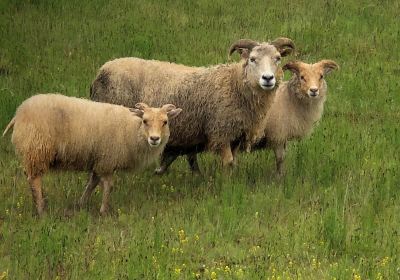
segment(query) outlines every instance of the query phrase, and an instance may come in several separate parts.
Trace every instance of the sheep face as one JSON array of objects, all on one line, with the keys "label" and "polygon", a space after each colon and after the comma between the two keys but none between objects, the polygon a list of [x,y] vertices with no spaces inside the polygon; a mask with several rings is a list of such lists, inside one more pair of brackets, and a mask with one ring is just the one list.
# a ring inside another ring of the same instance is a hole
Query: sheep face
[{"label": "sheep face", "polygon": [[143,103],[137,103],[131,111],[134,115],[142,119],[142,125],[148,144],[152,147],[158,147],[161,143],[165,144],[168,140],[170,134],[169,125],[169,121],[179,115],[182,109],[178,108],[171,104],[164,105],[160,108],[153,108]]},{"label": "sheep face", "polygon": [[337,69],[338,65],[334,61],[330,60],[322,60],[314,64],[309,64],[299,61],[295,61],[287,63],[283,68],[284,70],[288,70],[295,74],[297,81],[298,89],[297,93],[299,98],[321,98],[325,95],[325,91],[321,89],[326,88],[326,82],[324,77],[333,70]]},{"label": "sheep face", "polygon": [[246,73],[247,79],[252,86],[255,87],[259,86],[262,89],[268,91],[274,89],[277,82],[277,76],[281,59],[281,55],[274,46],[267,44],[261,44],[261,45],[254,47],[250,53],[246,65]]},{"label": "sheep face", "polygon": [[245,60],[244,66],[245,68],[245,73],[247,81],[253,88],[260,88],[265,91],[270,91],[274,89],[281,78],[282,71],[279,65],[281,58],[292,53],[295,48],[294,44],[290,39],[281,37],[283,38],[278,38],[271,42],[267,43],[266,42],[262,43],[247,39],[242,39],[233,44],[230,48],[229,53],[230,55],[236,51],[240,54],[242,59]]}]

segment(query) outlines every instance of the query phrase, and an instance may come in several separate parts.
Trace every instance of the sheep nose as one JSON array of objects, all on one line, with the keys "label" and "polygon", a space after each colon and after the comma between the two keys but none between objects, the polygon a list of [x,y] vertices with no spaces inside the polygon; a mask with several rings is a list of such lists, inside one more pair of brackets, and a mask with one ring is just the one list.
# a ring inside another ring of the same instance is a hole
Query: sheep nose
[{"label": "sheep nose", "polygon": [[312,87],[311,89],[310,87],[310,91],[313,93],[317,93],[318,92],[318,88],[314,87]]},{"label": "sheep nose", "polygon": [[274,75],[262,75],[262,79],[266,80],[267,82],[271,81],[274,77]]},{"label": "sheep nose", "polygon": [[159,136],[150,136],[150,140],[152,140],[154,142],[158,141],[160,138]]}]

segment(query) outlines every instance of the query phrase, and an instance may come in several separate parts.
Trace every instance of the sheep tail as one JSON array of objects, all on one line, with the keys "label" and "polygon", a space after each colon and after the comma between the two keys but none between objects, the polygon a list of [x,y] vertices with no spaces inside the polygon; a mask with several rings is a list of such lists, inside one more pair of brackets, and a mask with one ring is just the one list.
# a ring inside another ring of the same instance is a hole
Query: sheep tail
[{"label": "sheep tail", "polygon": [[4,137],[8,131],[10,129],[14,126],[15,122],[15,117],[13,117],[13,118],[7,126],[2,135]]}]

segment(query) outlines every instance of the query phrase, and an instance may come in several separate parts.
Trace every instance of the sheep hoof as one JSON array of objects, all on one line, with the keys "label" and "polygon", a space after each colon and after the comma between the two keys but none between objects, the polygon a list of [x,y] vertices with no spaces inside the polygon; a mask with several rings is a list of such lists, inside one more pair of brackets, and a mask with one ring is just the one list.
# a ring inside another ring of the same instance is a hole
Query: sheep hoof
[{"label": "sheep hoof", "polygon": [[283,180],[284,176],[284,172],[282,171],[278,171],[280,172],[276,172],[275,177],[275,178],[278,182]]},{"label": "sheep hoof", "polygon": [[111,214],[111,210],[109,206],[106,206],[102,205],[100,209],[100,216],[104,217],[109,215]]},{"label": "sheep hoof", "polygon": [[156,168],[154,172],[156,175],[163,175],[166,171],[166,169],[162,167],[158,167],[160,168]]},{"label": "sheep hoof", "polygon": [[191,173],[194,175],[202,175],[201,171],[198,169],[194,169],[196,170],[191,170]]}]

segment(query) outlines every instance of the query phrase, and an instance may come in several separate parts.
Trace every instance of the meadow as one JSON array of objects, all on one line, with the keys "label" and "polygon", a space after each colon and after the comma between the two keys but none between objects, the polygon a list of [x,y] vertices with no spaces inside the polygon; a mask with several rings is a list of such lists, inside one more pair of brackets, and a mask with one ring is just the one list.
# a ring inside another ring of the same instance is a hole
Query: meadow
[{"label": "meadow", "polygon": [[88,209],[76,209],[75,204],[83,191],[87,178],[85,173],[54,173],[45,177],[44,186],[48,201],[47,215],[41,220],[34,216],[31,194],[8,135],[0,140],[0,280],[7,279],[400,279],[400,81],[400,51],[399,1],[348,0],[318,1],[258,1],[238,0],[163,1],[145,0],[97,1],[1,0],[0,8],[0,128],[4,129],[20,103],[35,93],[58,92],[71,96],[88,97],[90,84],[102,64],[114,58],[132,56],[199,66],[230,62],[227,54],[230,44],[243,37],[263,41],[283,36],[293,39],[297,47],[297,54],[283,60],[298,59],[311,62],[326,58],[337,61],[341,69],[328,77],[328,97],[323,118],[313,135],[305,141],[290,144],[286,165],[286,176],[278,182],[274,177],[274,157],[268,150],[239,155],[238,166],[230,172],[223,172],[216,156],[205,152],[200,158],[202,176],[191,174],[183,158],[174,163],[169,173],[160,177],[154,176],[151,168],[140,174],[117,173],[112,197],[113,213],[105,218],[98,215],[102,191],[96,191]]}]

